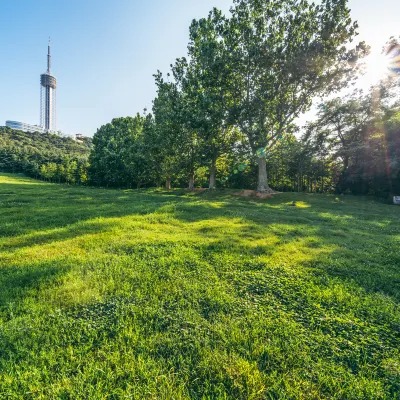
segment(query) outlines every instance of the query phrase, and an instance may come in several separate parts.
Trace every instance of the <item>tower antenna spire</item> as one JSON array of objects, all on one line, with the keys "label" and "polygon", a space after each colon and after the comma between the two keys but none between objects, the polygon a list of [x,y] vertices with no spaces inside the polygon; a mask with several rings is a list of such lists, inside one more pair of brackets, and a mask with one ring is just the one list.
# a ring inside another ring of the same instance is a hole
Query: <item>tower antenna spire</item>
[{"label": "tower antenna spire", "polygon": [[50,73],[51,69],[51,62],[50,47],[51,41],[49,36],[48,44],[48,48],[47,63],[47,72]]}]

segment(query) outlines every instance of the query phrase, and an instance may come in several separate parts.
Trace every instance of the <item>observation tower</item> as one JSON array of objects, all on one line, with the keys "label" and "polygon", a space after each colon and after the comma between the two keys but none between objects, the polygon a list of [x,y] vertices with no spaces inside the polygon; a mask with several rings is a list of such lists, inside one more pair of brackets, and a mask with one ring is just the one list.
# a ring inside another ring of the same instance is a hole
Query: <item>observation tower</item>
[{"label": "observation tower", "polygon": [[51,72],[50,38],[49,40],[48,45],[47,65],[47,69],[46,73],[42,74],[40,79],[41,81],[41,110],[40,117],[41,121],[40,123],[43,128],[47,131],[56,131],[56,96],[57,80],[55,76]]}]

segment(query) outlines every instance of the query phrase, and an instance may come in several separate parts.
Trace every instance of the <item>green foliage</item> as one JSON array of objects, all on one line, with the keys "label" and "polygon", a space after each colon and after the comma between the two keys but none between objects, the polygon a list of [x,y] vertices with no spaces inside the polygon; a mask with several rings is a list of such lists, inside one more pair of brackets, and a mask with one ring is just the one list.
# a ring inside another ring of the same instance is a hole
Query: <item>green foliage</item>
[{"label": "green foliage", "polygon": [[199,152],[199,138],[197,132],[192,129],[192,118],[187,104],[187,100],[178,86],[176,82],[167,82],[159,71],[155,76],[157,88],[157,96],[154,100],[153,105],[154,118],[148,147],[153,154],[154,163],[157,173],[157,177],[166,182],[166,187],[169,188],[172,182],[176,182],[182,178],[187,182],[189,179],[189,187],[193,189],[195,176],[195,171],[199,166],[200,155]]},{"label": "green foliage", "polygon": [[111,398],[156,399],[378,399],[400,399],[399,272],[400,208],[348,196],[282,194],[266,201],[254,201],[231,196],[229,191],[208,191],[200,195],[181,191],[139,190],[111,190],[50,184],[10,175],[1,175],[0,185],[0,398],[33,399],[90,399]]},{"label": "green foliage", "polygon": [[400,108],[395,105],[387,105],[384,98],[377,99],[377,93],[374,88],[369,94],[357,93],[345,99],[336,98],[326,102],[320,110],[317,120],[308,126],[308,131],[306,136],[323,147],[328,155],[327,160],[337,164],[338,173],[334,180],[337,191],[358,194],[368,194],[388,197],[393,194],[400,193],[400,149],[398,144],[400,140]]},{"label": "green foliage", "polygon": [[348,8],[345,1],[332,2],[327,0],[318,5],[304,1],[289,1],[277,0],[265,2],[254,0],[236,0],[232,12],[232,16],[221,36],[227,48],[228,77],[234,98],[233,119],[247,137],[253,153],[259,160],[259,175],[258,190],[263,191],[269,189],[265,172],[265,156],[258,154],[258,149],[272,150],[283,134],[291,129],[295,119],[309,108],[314,97],[320,94],[332,92],[346,85],[354,70],[357,58],[365,54],[366,47],[362,44],[354,50],[347,50],[346,45],[355,37],[357,25],[351,21]]},{"label": "green foliage", "polygon": [[135,185],[139,187],[150,179],[151,170],[146,156],[146,151],[143,134],[145,119],[138,114],[134,118],[130,117],[113,119],[111,123],[105,125],[98,129],[93,138],[93,147],[90,156],[90,167],[89,172],[91,181],[100,185],[122,187],[131,187]]},{"label": "green foliage", "polygon": [[348,169],[344,170],[343,175],[338,183],[340,190],[349,190],[355,194],[371,194],[391,198],[392,195],[400,193],[400,111],[395,116],[385,115],[382,118],[370,120],[362,134],[362,142],[351,148]]},{"label": "green foliage", "polygon": [[241,136],[238,130],[233,127],[229,120],[229,114],[233,104],[233,99],[226,73],[226,49],[224,43],[221,39],[220,34],[225,28],[226,20],[218,9],[214,9],[207,18],[193,21],[190,27],[190,33],[188,51],[189,62],[178,61],[177,65],[173,68],[174,76],[180,84],[188,103],[192,123],[191,128],[198,132],[201,142],[200,148],[202,165],[208,166],[210,178],[209,188],[213,190],[216,186],[216,166],[218,158],[222,155],[231,152],[233,147],[240,142]]},{"label": "green foliage", "polygon": [[[155,156],[158,160],[157,164],[164,173],[158,173],[169,184],[177,175],[176,169],[184,171],[191,179],[188,187],[192,187],[196,170],[207,166],[210,171],[210,188],[214,188],[216,183],[218,158],[234,155],[247,159],[258,158],[258,191],[268,190],[266,170],[266,154],[271,155],[284,137],[294,131],[294,120],[310,107],[312,99],[317,95],[330,93],[343,87],[352,79],[357,68],[357,59],[369,51],[363,43],[349,51],[345,45],[352,41],[356,33],[357,24],[351,22],[346,2],[323,1],[321,5],[303,2],[274,0],[269,2],[249,0],[236,0],[231,10],[230,18],[224,17],[219,10],[213,9],[206,18],[193,21],[190,27],[188,58],[178,58],[172,68],[173,81],[165,82],[160,72],[155,75],[158,93],[153,105],[154,123],[153,134],[164,147]],[[327,166],[317,159],[312,161],[319,171],[317,176],[326,175]],[[288,188],[294,186],[285,179],[284,186]],[[289,169],[289,160],[285,160],[285,169]],[[316,180],[315,172],[311,178]]]},{"label": "green foliage", "polygon": [[81,142],[75,141],[71,138],[62,137],[55,134],[50,134],[32,133],[12,130],[9,128],[0,128],[0,171],[7,172],[17,172],[24,173],[29,176],[55,182],[61,182],[87,184],[87,178],[88,158],[91,145],[91,140],[88,138]]}]

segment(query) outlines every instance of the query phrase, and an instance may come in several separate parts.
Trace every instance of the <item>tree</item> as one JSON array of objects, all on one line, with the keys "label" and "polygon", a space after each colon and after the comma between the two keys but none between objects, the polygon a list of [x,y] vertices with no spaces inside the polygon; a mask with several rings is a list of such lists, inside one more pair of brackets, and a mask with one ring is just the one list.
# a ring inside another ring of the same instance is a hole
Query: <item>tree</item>
[{"label": "tree", "polygon": [[89,163],[86,161],[84,161],[79,163],[78,170],[77,175],[78,173],[78,180],[79,184],[81,184],[86,185],[88,182],[88,171]]},{"label": "tree", "polygon": [[400,190],[399,175],[400,156],[398,143],[400,139],[399,108],[391,99],[390,91],[378,90],[381,95],[377,97],[377,87],[382,86],[383,82],[366,94],[357,91],[346,99],[336,98],[326,102],[321,105],[316,121],[308,125],[304,138],[319,145],[335,165],[338,173],[335,179],[336,190],[340,192],[348,191],[354,194],[372,194],[385,196],[394,191]]},{"label": "tree", "polygon": [[176,178],[178,173],[182,166],[182,143],[184,136],[184,122],[182,116],[182,97],[175,83],[165,81],[160,70],[154,75],[157,88],[157,95],[153,102],[153,116],[150,116],[147,122],[145,132],[145,139],[152,164],[154,168],[156,181],[164,181],[166,190],[171,189],[171,182]]},{"label": "tree", "polygon": [[144,164],[145,160],[143,153],[143,134],[144,118],[138,114],[134,118],[130,117],[113,119],[111,123],[105,125],[98,129],[93,139],[93,147],[90,156],[90,176],[92,181],[98,184],[104,184],[108,186],[126,186],[130,187],[135,183],[138,187],[146,180]]},{"label": "tree", "polygon": [[181,83],[189,103],[191,119],[193,123],[192,129],[196,130],[201,137],[202,161],[209,166],[210,172],[209,188],[213,190],[216,186],[217,159],[220,155],[230,152],[237,138],[236,131],[229,126],[229,112],[232,102],[225,70],[225,55],[226,49],[220,36],[226,24],[226,20],[220,11],[214,8],[209,14],[207,18],[193,21],[190,27],[190,40],[188,48],[189,63],[184,62],[185,68],[179,68],[180,74],[175,67],[175,75]]},{"label": "tree", "polygon": [[235,0],[235,5],[232,10],[232,17],[222,35],[227,51],[226,63],[229,67],[227,76],[234,98],[233,117],[240,128],[247,136],[253,154],[258,160],[258,191],[269,191],[266,169],[266,154],[271,151],[299,115],[309,109],[313,98],[319,94],[332,92],[344,86],[356,67],[357,58],[367,51],[363,43],[352,50],[346,50],[346,45],[351,42],[356,33],[357,24],[351,21],[345,0],[336,1],[323,0],[321,5],[310,4],[305,0],[272,0],[267,2],[256,0]]},{"label": "tree", "polygon": [[66,180],[66,166],[63,164],[58,164],[57,169],[56,178],[60,184],[60,182],[65,182]]},{"label": "tree", "polygon": [[162,148],[160,152],[161,162],[163,169],[163,175],[168,188],[172,175],[176,175],[178,171],[183,172],[189,179],[189,190],[194,189],[195,179],[195,172],[200,164],[201,154],[201,138],[194,126],[194,122],[193,110],[190,103],[190,99],[187,94],[182,88],[186,74],[187,64],[185,59],[178,59],[173,68],[175,82],[166,82],[159,71],[155,76],[158,93],[153,105],[153,110],[155,121],[155,127],[154,134],[159,138],[158,143]]},{"label": "tree", "polygon": [[327,149],[336,159],[340,159],[343,165],[343,173],[345,173],[349,167],[349,163],[355,145],[361,142],[364,128],[374,113],[379,111],[373,105],[371,96],[364,96],[362,91],[357,91],[344,99],[339,97],[328,101],[320,105],[316,121],[307,125],[308,135],[314,136],[314,140],[319,143],[324,143]]},{"label": "tree", "polygon": [[49,179],[47,165],[43,164],[42,164],[39,169],[41,178],[45,180]]},{"label": "tree", "polygon": [[76,161],[66,160],[65,165],[65,178],[66,182],[70,184],[74,184],[77,182],[78,178],[77,179],[78,166]]}]

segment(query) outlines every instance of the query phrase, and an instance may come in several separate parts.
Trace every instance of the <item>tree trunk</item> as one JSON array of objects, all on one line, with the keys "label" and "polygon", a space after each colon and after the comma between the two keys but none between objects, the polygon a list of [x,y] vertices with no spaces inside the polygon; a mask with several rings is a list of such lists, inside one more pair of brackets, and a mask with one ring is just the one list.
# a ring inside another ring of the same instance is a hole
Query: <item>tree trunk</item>
[{"label": "tree trunk", "polygon": [[263,157],[259,158],[258,159],[258,184],[257,191],[260,192],[272,192],[268,184],[267,174],[266,165],[266,159]]},{"label": "tree trunk", "polygon": [[166,190],[170,190],[171,188],[171,181],[170,177],[167,177],[166,180],[165,184],[165,188]]},{"label": "tree trunk", "polygon": [[210,170],[209,187],[209,189],[215,189],[216,187],[216,159],[213,159],[212,162]]},{"label": "tree trunk", "polygon": [[137,189],[140,189],[142,184],[143,183],[139,182],[137,184]]},{"label": "tree trunk", "polygon": [[194,173],[191,173],[189,177],[189,190],[194,190]]},{"label": "tree trunk", "polygon": [[344,160],[344,170],[347,170],[349,165],[349,157],[347,156],[345,156],[343,162]]}]

